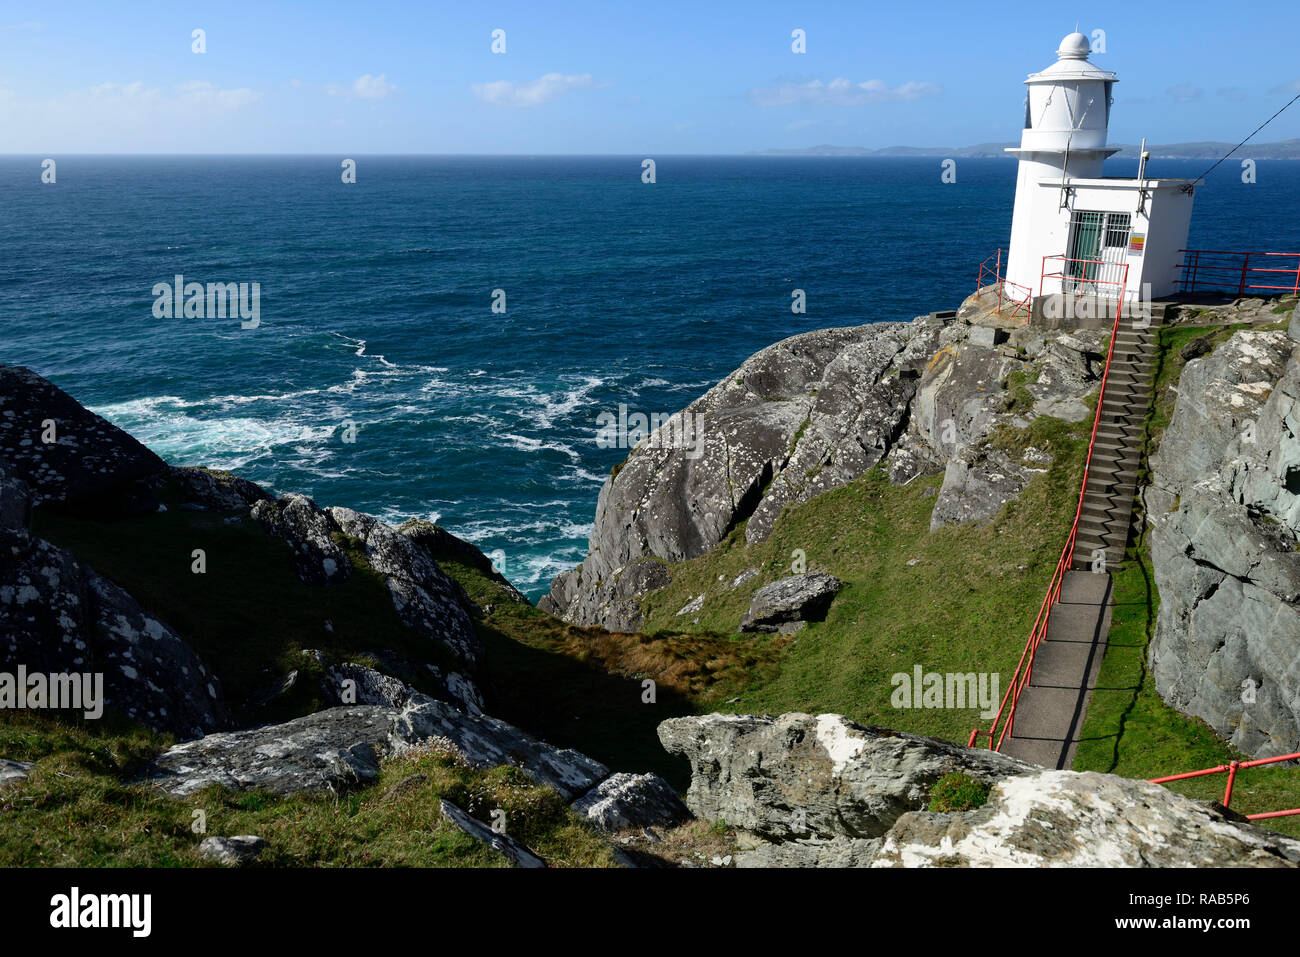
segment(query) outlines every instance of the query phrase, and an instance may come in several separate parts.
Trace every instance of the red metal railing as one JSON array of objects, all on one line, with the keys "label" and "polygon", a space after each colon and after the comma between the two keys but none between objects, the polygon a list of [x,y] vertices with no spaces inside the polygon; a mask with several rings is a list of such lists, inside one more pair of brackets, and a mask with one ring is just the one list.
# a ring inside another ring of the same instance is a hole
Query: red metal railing
[{"label": "red metal railing", "polygon": [[[1240,770],[1287,761],[1300,760],[1300,752],[1285,755],[1248,761],[1236,761],[1210,768],[1153,779],[1149,783],[1161,784],[1173,781],[1221,773],[1228,774],[1222,806],[1226,807],[1230,806],[1236,774]],[[1251,820],[1256,820],[1300,815],[1300,808],[1244,815]]]},{"label": "red metal railing", "polygon": [[1185,292],[1207,289],[1234,290],[1240,298],[1250,292],[1300,294],[1300,253],[1244,252],[1183,249],[1183,261],[1178,267],[1181,271],[1181,289]]},{"label": "red metal railing", "polygon": [[[1000,751],[1005,739],[1012,733],[1018,700],[1032,678],[1033,661],[1039,646],[1047,635],[1053,608],[1058,603],[1065,573],[1070,570],[1087,488],[1090,468],[1098,429],[1102,417],[1107,384],[1124,304],[1127,270],[1125,266],[1119,295],[1084,467],[1082,483],[1071,528],[1015,672],[1002,699],[999,710],[987,732],[972,729],[967,745],[973,748],[981,734],[986,736],[988,749]],[[1068,260],[1064,257],[1044,257],[1044,274],[1048,259],[1085,264],[1094,262],[1090,260]],[[1082,280],[1097,283],[1105,280]]]},{"label": "red metal railing", "polygon": [[976,294],[986,287],[996,287],[999,295],[998,313],[1001,313],[1005,304],[1011,303],[1010,316],[1028,318],[1032,301],[1032,291],[1029,287],[1007,281],[1002,274],[1002,258],[1003,250],[999,248],[996,254],[996,262],[990,266],[995,257],[991,256],[981,264],[977,279]]}]

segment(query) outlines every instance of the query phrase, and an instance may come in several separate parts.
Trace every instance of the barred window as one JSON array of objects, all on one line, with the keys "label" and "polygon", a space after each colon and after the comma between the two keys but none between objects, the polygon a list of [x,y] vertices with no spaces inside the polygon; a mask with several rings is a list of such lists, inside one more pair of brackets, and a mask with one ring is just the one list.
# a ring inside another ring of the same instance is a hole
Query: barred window
[{"label": "barred window", "polygon": [[1131,219],[1128,213],[1109,213],[1107,218],[1104,244],[1105,248],[1122,248],[1127,246],[1131,227]]}]

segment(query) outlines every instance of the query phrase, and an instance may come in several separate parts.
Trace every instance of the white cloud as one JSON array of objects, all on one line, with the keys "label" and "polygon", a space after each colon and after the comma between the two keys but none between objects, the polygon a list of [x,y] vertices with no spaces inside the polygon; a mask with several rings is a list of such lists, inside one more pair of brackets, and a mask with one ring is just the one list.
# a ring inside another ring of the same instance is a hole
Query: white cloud
[{"label": "white cloud", "polygon": [[1217,91],[1219,96],[1232,102],[1241,102],[1247,99],[1247,93],[1239,87],[1223,87]]},{"label": "white cloud", "polygon": [[1167,89],[1166,93],[1174,99],[1180,102],[1188,102],[1199,100],[1203,95],[1204,91],[1200,88],[1188,83],[1184,83],[1173,86]]},{"label": "white cloud", "polygon": [[1270,94],[1283,93],[1295,93],[1300,92],[1300,78],[1289,83],[1279,85],[1269,90]]},{"label": "white cloud", "polygon": [[[376,75],[365,74],[360,76],[349,86],[342,86],[335,84],[327,84],[323,88],[328,95],[335,96],[342,96],[348,99],[380,99],[389,97],[397,91],[397,87],[387,79],[385,74]],[[292,85],[299,86],[304,85],[294,80]]]},{"label": "white cloud", "polygon": [[493,105],[513,107],[533,107],[549,102],[572,90],[595,88],[597,85],[590,74],[568,75],[557,73],[548,73],[533,81],[522,83],[516,83],[502,80],[484,84],[474,84],[471,89],[478,98]]},{"label": "white cloud", "polygon": [[907,82],[892,88],[883,81],[876,79],[854,83],[842,77],[826,82],[816,79],[802,83],[784,83],[769,87],[750,90],[750,101],[761,107],[774,107],[805,103],[822,106],[856,106],[868,104],[911,101],[941,93],[941,87],[931,82]]},{"label": "white cloud", "polygon": [[15,151],[35,149],[61,149],[69,151],[135,151],[141,149],[175,149],[231,123],[238,124],[237,116],[262,99],[263,93],[249,88],[225,89],[207,81],[196,80],[165,87],[148,86],[143,82],[106,82],[35,99],[13,91],[0,95],[0,120]]}]

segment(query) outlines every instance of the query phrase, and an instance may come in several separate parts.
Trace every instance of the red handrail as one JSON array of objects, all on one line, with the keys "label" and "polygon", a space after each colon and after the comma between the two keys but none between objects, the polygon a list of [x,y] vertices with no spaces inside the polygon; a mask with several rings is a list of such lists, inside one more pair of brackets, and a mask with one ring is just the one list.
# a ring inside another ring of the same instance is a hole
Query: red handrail
[{"label": "red handrail", "polygon": [[[1032,290],[1026,286],[1006,280],[1002,273],[1002,256],[1003,250],[999,248],[996,254],[996,262],[991,268],[989,264],[995,257],[990,255],[981,265],[977,279],[976,294],[986,287],[997,286],[999,298],[998,313],[1002,312],[1004,302],[1009,301],[1013,304],[1010,314],[1013,318],[1019,316],[1028,318],[1032,302]],[[1012,291],[1008,291],[1007,287],[1012,287]]]},{"label": "red handrail", "polygon": [[[1182,272],[1182,291],[1189,292],[1202,288],[1234,289],[1239,297],[1252,290],[1283,293],[1300,294],[1300,253],[1182,249],[1183,260],[1178,267]],[[1275,285],[1249,281],[1257,274],[1276,274],[1287,277],[1285,285]],[[1291,259],[1297,261],[1294,266],[1284,266],[1278,259]],[[1253,257],[1257,265],[1250,265]]]},{"label": "red handrail", "polygon": [[[1123,265],[1123,276],[1096,408],[1075,515],[1067,538],[1015,672],[1002,699],[1000,707],[987,732],[981,732],[978,727],[972,730],[968,743],[971,748],[982,733],[987,736],[989,749],[1000,751],[1005,739],[1013,730],[1015,713],[1020,696],[1032,677],[1033,662],[1037,649],[1046,636],[1053,607],[1058,603],[1065,573],[1070,567],[1088,484],[1088,478],[1098,429],[1102,416],[1107,384],[1124,304],[1128,267]],[[1069,262],[1065,257],[1044,257],[1044,272],[1047,259],[1059,259]],[[1107,282],[1103,280],[1080,279],[1084,282]],[[1078,262],[1092,262],[1087,260],[1074,260]]]},{"label": "red handrail", "polygon": [[[1245,761],[1234,761],[1210,768],[1152,779],[1149,783],[1161,784],[1169,782],[1220,773],[1227,773],[1228,777],[1222,804],[1225,808],[1230,806],[1236,774],[1240,770],[1287,761],[1300,760],[1300,751],[1281,756]],[[1300,808],[1244,815],[1251,820],[1255,820],[1300,815]]]}]

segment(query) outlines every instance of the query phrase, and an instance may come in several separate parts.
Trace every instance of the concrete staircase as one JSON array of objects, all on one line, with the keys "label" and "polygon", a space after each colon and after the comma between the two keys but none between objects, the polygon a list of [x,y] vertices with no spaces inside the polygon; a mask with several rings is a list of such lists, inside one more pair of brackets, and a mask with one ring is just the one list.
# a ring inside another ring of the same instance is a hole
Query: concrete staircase
[{"label": "concrete staircase", "polygon": [[1099,555],[1104,554],[1106,569],[1121,567],[1131,525],[1144,425],[1150,407],[1158,319],[1154,315],[1146,328],[1134,328],[1132,317],[1121,317],[1108,378],[1072,560],[1074,569],[1090,569]]}]

